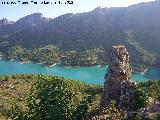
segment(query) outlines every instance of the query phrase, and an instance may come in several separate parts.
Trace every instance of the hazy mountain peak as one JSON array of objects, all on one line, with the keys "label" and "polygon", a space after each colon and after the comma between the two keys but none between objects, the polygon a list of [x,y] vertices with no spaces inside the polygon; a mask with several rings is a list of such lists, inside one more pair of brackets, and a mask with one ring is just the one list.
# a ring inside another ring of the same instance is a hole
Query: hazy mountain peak
[{"label": "hazy mountain peak", "polygon": [[0,20],[0,25],[4,25],[13,24],[15,22],[9,21],[5,18],[4,18]]},{"label": "hazy mountain peak", "polygon": [[32,26],[38,25],[42,23],[43,23],[47,22],[51,19],[43,17],[43,14],[41,13],[34,13],[29,15],[28,15],[20,19],[15,23],[20,24],[28,24]]}]

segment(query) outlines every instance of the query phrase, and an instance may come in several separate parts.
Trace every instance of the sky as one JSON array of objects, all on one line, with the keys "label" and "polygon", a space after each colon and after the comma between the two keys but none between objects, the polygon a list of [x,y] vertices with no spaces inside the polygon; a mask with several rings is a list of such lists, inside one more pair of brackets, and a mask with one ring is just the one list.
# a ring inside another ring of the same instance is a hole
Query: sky
[{"label": "sky", "polygon": [[[69,0],[45,0],[45,3],[46,2],[50,2],[50,4],[45,4],[44,5],[44,0],[4,0],[0,0],[0,19],[5,18],[9,19],[7,20],[15,21],[27,15],[34,13],[42,13],[44,17],[53,18],[62,15],[66,13],[78,13],[87,12],[92,10],[98,7],[103,7],[101,8],[108,7],[106,8],[115,7],[126,7],[135,4],[143,2],[147,2],[152,1],[154,0],[72,0],[73,2],[73,4],[64,4],[64,3]],[[16,4],[2,4],[2,2],[6,2],[10,3],[12,2],[16,2]],[[22,4],[22,2],[28,2],[28,6],[26,3],[26,5]],[[59,2],[59,1],[63,4],[58,4]],[[34,4],[35,1],[38,4]],[[30,1],[34,1],[32,2]],[[56,5],[55,3],[56,1]],[[42,2],[43,4],[41,4]]]}]

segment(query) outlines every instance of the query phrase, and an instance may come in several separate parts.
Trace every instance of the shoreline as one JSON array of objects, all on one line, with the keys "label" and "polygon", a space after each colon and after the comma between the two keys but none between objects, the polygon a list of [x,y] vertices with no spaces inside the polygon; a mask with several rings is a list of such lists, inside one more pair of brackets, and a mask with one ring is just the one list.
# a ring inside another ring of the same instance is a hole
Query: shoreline
[{"label": "shoreline", "polygon": [[20,64],[26,64],[31,63],[43,66],[44,67],[49,67],[49,68],[53,67],[57,65],[60,65],[61,67],[68,68],[73,68],[86,67],[106,67],[109,65],[92,65],[78,66],[66,66],[62,64],[61,65],[59,61],[59,63],[55,63],[51,65],[47,65],[42,63],[38,63],[31,61],[21,61],[21,62],[17,60],[11,59],[13,60],[0,59],[2,61],[9,61],[18,62]]},{"label": "shoreline", "polygon": [[62,65],[66,68],[73,68],[86,67],[108,67],[108,65],[90,65],[86,66],[88,65],[82,66],[66,66]]},{"label": "shoreline", "polygon": [[18,63],[22,64],[27,64],[32,62],[30,61],[25,61],[21,62]]},{"label": "shoreline", "polygon": [[[0,59],[2,61],[11,61],[18,62],[20,64],[27,64],[31,63],[43,66],[44,67],[52,68],[53,67],[57,65],[61,66],[60,67],[68,68],[72,68],[87,67],[108,67],[108,65],[90,65],[86,66],[88,65],[82,66],[64,66],[64,65],[59,63],[55,63],[51,65],[46,65],[41,63],[37,63],[30,61],[23,61],[21,62],[13,59],[11,60]],[[145,69],[143,70],[145,71],[136,71],[134,68],[136,67],[131,68],[133,69],[133,71],[132,73],[136,73],[145,74],[145,72],[147,72],[149,68],[158,67],[159,69],[160,66],[151,66]]]},{"label": "shoreline", "polygon": [[43,66],[51,68],[57,65],[59,64],[57,63],[55,63],[51,65],[45,65]]},{"label": "shoreline", "polygon": [[148,69],[149,68],[151,67],[140,68],[138,67],[132,67],[132,72],[137,73],[141,73],[141,74],[146,72]]},{"label": "shoreline", "polygon": [[146,74],[144,73],[148,71],[148,68],[146,68],[143,73],[144,74]]},{"label": "shoreline", "polygon": [[139,71],[134,71],[131,73],[143,74],[145,74],[148,70],[150,68],[146,68],[145,70],[141,72]]}]

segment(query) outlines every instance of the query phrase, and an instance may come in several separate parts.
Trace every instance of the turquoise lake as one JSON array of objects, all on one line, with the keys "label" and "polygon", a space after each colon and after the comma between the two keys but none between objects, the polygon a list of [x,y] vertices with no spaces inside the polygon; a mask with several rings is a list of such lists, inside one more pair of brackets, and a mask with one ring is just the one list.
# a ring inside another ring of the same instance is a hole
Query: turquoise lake
[{"label": "turquoise lake", "polygon": [[[0,64],[0,75],[5,75],[22,74],[44,74],[61,76],[65,77],[67,79],[72,79],[81,81],[89,83],[98,84],[103,84],[104,80],[104,76],[107,70],[107,67],[96,67],[98,66],[90,67],[86,67],[68,68],[56,66],[49,68],[51,67],[44,67],[40,65],[31,63],[25,64],[19,64],[18,62],[10,61],[2,61],[1,59]],[[132,76],[132,80],[142,80],[140,81],[148,80],[160,80],[160,67],[151,67],[153,68],[149,68],[144,74],[138,73],[133,73]]]}]

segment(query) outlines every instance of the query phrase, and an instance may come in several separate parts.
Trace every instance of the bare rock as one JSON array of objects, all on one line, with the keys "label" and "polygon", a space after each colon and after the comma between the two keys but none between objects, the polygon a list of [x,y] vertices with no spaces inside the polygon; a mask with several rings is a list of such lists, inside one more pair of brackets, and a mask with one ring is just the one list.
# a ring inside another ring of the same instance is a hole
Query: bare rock
[{"label": "bare rock", "polygon": [[113,100],[115,100],[118,104],[122,105],[124,103],[130,104],[132,94],[136,85],[136,83],[130,80],[132,71],[131,67],[129,63],[129,55],[127,51],[125,46],[121,45],[115,45],[117,46],[113,46],[110,52],[110,62],[108,68],[108,70],[104,78],[105,78],[104,88],[102,96],[102,98],[101,102],[103,106],[107,105],[108,104]]}]

